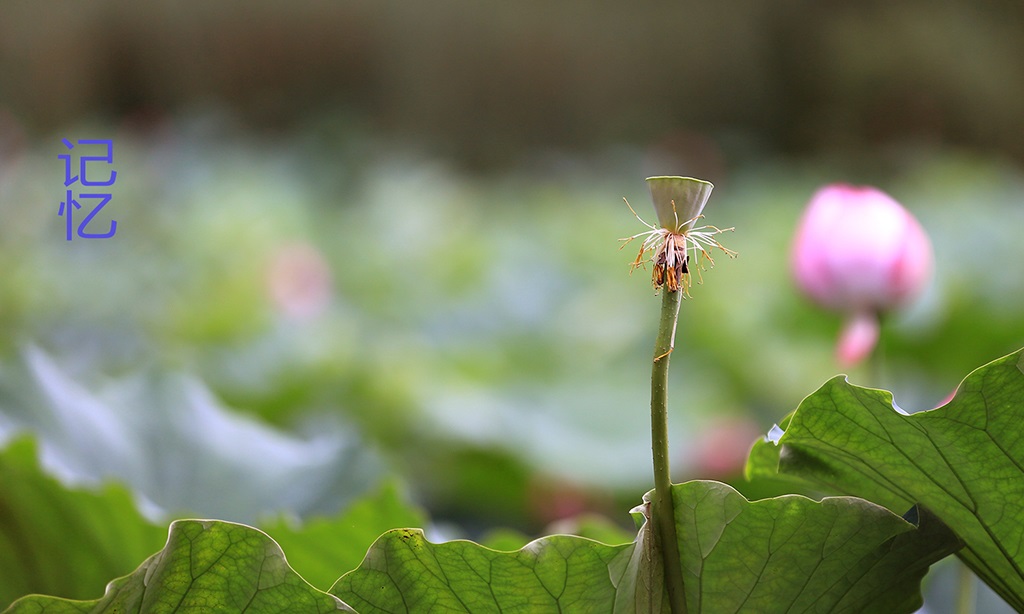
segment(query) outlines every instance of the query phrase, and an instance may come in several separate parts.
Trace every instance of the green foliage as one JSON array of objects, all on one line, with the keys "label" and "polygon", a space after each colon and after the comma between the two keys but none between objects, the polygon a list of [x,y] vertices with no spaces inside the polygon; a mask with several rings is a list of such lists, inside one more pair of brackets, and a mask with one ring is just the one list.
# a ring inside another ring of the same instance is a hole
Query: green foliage
[{"label": "green foliage", "polygon": [[0,454],[0,597],[0,604],[6,604],[27,593],[46,593],[74,599],[94,597],[110,579],[128,573],[159,546],[166,534],[165,529],[148,523],[137,511],[129,493],[122,486],[110,485],[95,493],[68,489],[40,469],[34,442],[26,438],[13,441]]},{"label": "green foliage", "polygon": [[[781,612],[790,610],[911,612],[920,605],[919,584],[929,565],[959,547],[955,537],[930,517],[919,528],[883,508],[855,498],[833,498],[818,502],[794,495],[750,503],[732,488],[717,482],[696,481],[674,486],[677,526],[690,610],[696,612]],[[646,524],[635,543],[609,546],[579,537],[555,536],[541,538],[514,552],[498,552],[466,541],[430,544],[419,530],[391,531],[378,539],[358,569],[342,577],[331,591],[361,612],[424,611],[436,608],[459,612],[607,611],[626,612],[667,609],[661,593],[660,569],[652,568],[644,546],[648,537]]]},{"label": "green foliage", "polygon": [[1024,554],[1018,546],[1024,537],[1024,434],[1019,426],[1024,423],[1024,349],[973,371],[961,384],[952,400],[940,408],[907,416],[894,410],[890,393],[851,385],[839,376],[805,399],[789,418],[778,446],[764,441],[756,443],[747,469],[751,476],[781,474],[803,479],[825,489],[861,496],[898,511],[916,503],[929,510],[958,534],[966,546],[958,555],[1018,612],[1024,608]]},{"label": "green foliage", "polygon": [[633,548],[632,544],[609,546],[574,536],[553,536],[540,539],[515,552],[497,552],[467,541],[430,544],[420,530],[404,529],[386,533],[374,544],[359,569],[341,578],[331,591],[363,613],[401,611],[489,612],[600,611],[616,601],[616,580],[610,574],[612,568],[623,570]]},{"label": "green foliage", "polygon": [[165,548],[149,558],[132,574],[111,583],[102,599],[87,604],[56,601],[46,597],[30,596],[13,603],[7,614],[42,612],[90,612],[95,614],[133,611],[158,613],[183,612],[294,612],[311,613],[335,611],[344,608],[336,599],[311,587],[290,568],[279,546],[262,531],[243,525],[218,521],[182,520],[172,523]]},{"label": "green foliage", "polygon": [[689,612],[778,612],[801,611],[842,612],[912,612],[922,605],[918,585],[930,565],[960,547],[958,541],[944,526],[922,513],[917,531],[910,522],[866,501],[848,497],[827,498],[818,502],[794,494],[750,503],[731,488],[717,483],[692,482],[674,487],[677,526]]},{"label": "green foliage", "polygon": [[[864,497],[831,497],[818,502],[795,494],[751,502],[724,483],[698,481],[672,486],[688,609],[695,612],[781,612],[795,610],[911,612],[921,605],[919,583],[931,564],[966,544],[960,556],[1016,608],[1020,603],[1020,561],[1014,551],[1024,520],[1015,502],[1023,498],[1024,439],[1015,428],[1024,418],[1024,349],[972,372],[946,407],[910,416],[894,410],[890,393],[854,386],[836,377],[807,399],[785,422],[780,445],[757,442],[748,465],[751,475],[783,475]],[[15,602],[8,612],[109,612],[125,608],[156,612],[201,604],[223,611],[279,611],[285,602],[292,611],[324,611],[350,605],[362,612],[413,611],[444,607],[449,611],[666,611],[661,567],[650,555],[647,522],[633,542],[613,546],[569,534],[544,537],[514,551],[498,551],[463,540],[432,545],[419,529],[391,529],[364,550],[377,531],[404,524],[422,524],[423,516],[405,506],[392,487],[352,507],[345,516],[292,527],[280,521],[265,526],[285,544],[295,568],[285,562],[281,547],[260,530],[221,521],[177,521],[165,547],[130,575],[112,583],[103,598],[89,603],[34,595]],[[101,495],[69,491],[39,470],[31,441],[14,443],[0,458],[4,508],[15,511],[1,528],[5,541],[50,539],[4,550],[8,581],[35,577],[40,583],[4,586],[10,594],[84,587],[61,597],[84,596],[160,532],[138,516],[125,492],[110,488]],[[355,565],[365,551],[361,564],[334,583],[328,594],[305,583],[298,568],[323,589],[340,572]],[[77,510],[70,518],[36,517],[35,510]],[[95,564],[95,555],[117,559],[119,566]]]},{"label": "green foliage", "polygon": [[[163,543],[168,530],[141,517],[129,493],[122,486],[108,485],[98,492],[68,488],[39,468],[35,441],[27,437],[12,442],[0,454],[0,570],[0,604],[8,603],[25,594],[40,593],[74,599],[95,598],[110,579],[127,574]],[[301,524],[275,520],[260,525],[288,550],[290,564],[320,588],[327,589],[344,570],[355,568],[377,536],[388,529],[425,524],[423,513],[405,503],[396,486],[386,486],[354,503],[338,516],[312,518]]]},{"label": "green foliage", "polygon": [[[216,117],[174,118],[176,143],[119,140],[118,169],[126,180],[109,210],[123,228],[111,241],[65,242],[60,218],[37,204],[58,163],[50,141],[28,149],[3,195],[12,213],[0,230],[0,355],[10,359],[27,341],[43,349],[89,397],[120,409],[164,436],[191,403],[177,403],[167,372],[196,374],[217,404],[291,430],[326,413],[356,427],[366,449],[379,450],[439,514],[479,526],[511,524],[535,534],[548,519],[524,503],[534,474],[551,474],[620,501],[633,501],[650,474],[647,374],[653,298],[645,274],[626,277],[632,249],[618,252],[616,239],[643,229],[618,198],[641,204],[648,197],[631,154],[585,159],[550,172],[474,176],[346,136],[321,150],[307,147],[325,133],[320,125],[258,145],[218,129]],[[831,353],[839,320],[800,300],[790,284],[787,250],[800,211],[815,187],[849,169],[768,165],[739,166],[720,187],[708,223],[738,226],[728,242],[741,259],[710,274],[679,328],[687,350],[674,355],[671,387],[687,396],[670,407],[671,442],[686,453],[673,458],[676,476],[723,478],[752,495],[734,473],[707,473],[701,441],[724,411],[759,428],[836,372]],[[1019,170],[994,161],[946,154],[899,165],[899,176],[852,178],[881,184],[917,214],[937,245],[985,245],[985,257],[964,258],[949,249],[939,254],[935,287],[910,312],[893,316],[885,328],[887,383],[905,403],[932,407],[972,368],[1015,349],[1012,340],[1024,338],[1024,286],[1007,263],[1024,262]],[[188,466],[191,459],[215,460],[193,452],[195,439],[142,447],[175,459],[126,458],[115,453],[138,444],[134,435],[89,449],[94,464],[156,476],[176,474],[176,482],[145,497],[167,509],[251,523],[222,486],[255,481],[282,494],[258,463],[240,462],[251,446],[243,445],[217,459],[234,466],[229,481]],[[316,250],[330,269],[330,303],[316,316],[295,319],[283,311],[268,286],[283,253],[296,244]],[[81,433],[81,411],[49,419],[30,401],[17,407],[2,402],[2,417],[43,436],[47,430]],[[506,462],[468,467],[451,479],[467,448],[510,457],[522,469],[513,481]],[[129,403],[109,403],[109,397],[139,377],[152,378]],[[351,488],[329,489],[342,503],[373,483],[355,480]],[[416,265],[399,274],[387,273],[398,249]],[[15,372],[10,385],[33,395],[34,381]],[[288,511],[333,513],[331,506],[311,510],[293,497]],[[249,505],[245,512],[279,512],[285,506]],[[303,474],[288,473],[286,484],[307,483]],[[207,433],[213,424],[179,421]],[[139,481],[110,472],[142,492]],[[476,488],[493,484],[485,497]]]},{"label": "green foliage", "polygon": [[[327,595],[311,587],[289,566],[279,545],[262,531],[242,525],[217,521],[184,520],[172,523],[167,545],[130,575],[113,582],[102,599],[85,603],[32,595],[15,602],[7,613],[46,612],[188,611],[199,606],[217,612],[322,612],[344,607],[340,599],[364,613],[404,611],[493,612],[601,612],[667,611],[660,565],[649,557],[647,523],[633,543],[610,546],[582,537],[558,535],[541,538],[514,552],[498,552],[468,541],[431,544],[417,528],[388,531],[374,543],[357,569],[341,577]],[[928,517],[919,528],[879,506],[857,499],[841,497],[817,502],[794,495],[750,503],[728,485],[698,480],[672,487],[689,604],[694,612],[781,612],[812,607],[841,612],[881,611],[910,612],[920,604],[919,581],[930,564],[958,547],[956,538]]]},{"label": "green foliage", "polygon": [[345,510],[343,514],[334,518],[312,518],[297,526],[283,521],[260,524],[261,528],[274,538],[286,552],[290,565],[315,587],[325,590],[331,586],[343,571],[355,568],[365,555],[368,547],[385,531],[396,528],[425,525],[426,517],[420,510],[413,508],[402,498],[394,485],[385,485],[380,491],[359,500]]},{"label": "green foliage", "polygon": [[[145,144],[118,143],[126,183],[114,211],[124,228],[113,241],[64,243],[54,211],[35,206],[56,162],[47,146],[29,148],[5,193],[16,212],[0,230],[1,355],[9,359],[27,342],[46,348],[21,367],[0,366],[0,440],[13,431],[31,431],[47,452],[47,466],[90,483],[115,478],[160,508],[256,523],[268,513],[299,516],[302,524],[259,524],[281,543],[297,573],[322,590],[355,566],[382,530],[424,523],[419,512],[390,508],[386,492],[343,516],[326,517],[376,482],[381,457],[406,479],[440,519],[476,528],[506,523],[533,534],[552,517],[537,500],[536,484],[553,473],[600,502],[631,500],[649,477],[646,376],[650,356],[649,283],[642,274],[625,280],[630,254],[613,249],[634,221],[618,198],[645,199],[634,169],[620,158],[585,161],[579,175],[470,177],[424,160],[369,155],[365,142],[345,144],[347,160],[302,151],[303,135],[256,148],[184,122],[175,145],[160,150],[159,173]],[[838,321],[797,300],[787,280],[786,248],[800,209],[815,186],[835,169],[735,169],[709,222],[740,227],[729,245],[742,252],[742,266],[718,267],[679,326],[687,349],[674,355],[673,385],[685,393],[670,408],[678,476],[704,476],[706,430],[725,412],[762,425],[834,371],[830,357]],[[1024,333],[1020,278],[1008,263],[1021,262],[1019,171],[988,161],[946,157],[906,167],[885,183],[923,221],[936,245],[985,245],[985,258],[942,257],[935,287],[913,310],[890,319],[885,336],[888,380],[906,405],[933,406],[979,358],[1005,354]],[[0,515],[0,596],[7,601],[32,590],[78,598],[96,598],[106,580],[127,573],[166,538],[166,530],[141,521],[126,491],[64,492],[5,464],[0,502],[18,512]],[[329,266],[331,300],[321,313],[299,318],[289,315],[266,288],[283,250],[295,244],[314,249]],[[933,475],[933,483],[960,476],[992,495],[1018,493],[995,478],[1017,479],[1012,467],[988,472],[990,444],[963,447],[980,433],[968,430],[953,441],[928,431],[950,462]],[[931,509],[958,532],[967,520],[968,558],[987,541],[983,528],[994,519],[1018,519],[1014,508],[980,496],[976,515]],[[928,484],[905,487],[874,473],[862,492],[900,514]],[[784,475],[793,475],[801,449],[794,434],[785,441]],[[863,424],[830,424],[835,442],[851,443]],[[751,463],[778,466],[778,447],[760,444]],[[902,429],[914,456],[929,449],[914,442],[920,430]],[[1009,529],[991,538],[988,548],[1015,544]],[[1014,567],[1009,558],[987,578],[998,583]],[[398,252],[413,265],[397,274],[388,265]],[[255,412],[280,428],[234,418]],[[951,481],[953,502],[974,491]],[[514,550],[527,540],[506,535],[499,545]],[[857,477],[836,462],[827,469],[851,480]],[[588,533],[610,545],[629,540]],[[886,456],[873,468],[898,465]],[[903,448],[895,438],[878,449]],[[623,293],[623,282],[643,291]]]}]

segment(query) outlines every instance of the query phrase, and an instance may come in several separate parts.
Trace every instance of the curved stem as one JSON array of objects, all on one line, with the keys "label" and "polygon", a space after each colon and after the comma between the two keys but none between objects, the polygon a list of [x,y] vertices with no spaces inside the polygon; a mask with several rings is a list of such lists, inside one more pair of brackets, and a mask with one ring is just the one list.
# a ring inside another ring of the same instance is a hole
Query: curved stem
[{"label": "curved stem", "polygon": [[685,614],[686,610],[682,571],[676,533],[669,464],[668,428],[667,423],[667,386],[669,359],[674,346],[676,327],[682,295],[681,291],[671,292],[664,288],[658,335],[656,340],[652,370],[651,405],[653,463],[654,469],[655,495],[652,504],[652,523],[654,528],[655,546],[663,561],[665,581],[673,614]]},{"label": "curved stem", "polygon": [[957,597],[956,614],[974,614],[975,610],[975,591],[974,574],[966,565],[963,561],[954,557],[955,564],[957,567]]},{"label": "curved stem", "polygon": [[883,389],[886,384],[886,379],[885,374],[886,368],[884,327],[886,320],[884,312],[878,312],[875,316],[878,320],[879,331],[877,344],[868,357],[869,381],[869,385],[878,388]]}]

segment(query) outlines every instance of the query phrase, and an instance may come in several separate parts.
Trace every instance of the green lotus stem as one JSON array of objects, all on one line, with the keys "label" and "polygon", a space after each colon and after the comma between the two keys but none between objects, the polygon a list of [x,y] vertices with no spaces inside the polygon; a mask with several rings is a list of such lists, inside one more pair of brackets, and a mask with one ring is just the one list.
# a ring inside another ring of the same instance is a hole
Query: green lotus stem
[{"label": "green lotus stem", "polygon": [[668,427],[667,420],[667,385],[670,357],[674,344],[678,315],[683,292],[674,292],[664,289],[658,334],[656,340],[652,370],[651,404],[652,444],[655,490],[651,513],[655,540],[655,549],[661,556],[672,614],[686,614],[686,606],[682,570],[676,532],[669,463]]},{"label": "green lotus stem", "polygon": [[974,575],[964,562],[955,557],[954,561],[957,568],[957,597],[956,614],[974,614],[975,610],[975,588]]},{"label": "green lotus stem", "polygon": [[658,219],[658,226],[647,223],[626,203],[631,211],[649,230],[621,239],[625,243],[643,237],[638,254],[630,268],[635,269],[644,265],[648,253],[653,251],[654,255],[649,261],[653,264],[652,283],[656,290],[663,289],[663,299],[652,369],[652,391],[651,402],[653,463],[655,483],[654,495],[650,502],[650,519],[654,557],[662,563],[665,584],[672,614],[685,614],[687,610],[679,548],[677,540],[669,464],[667,412],[667,383],[670,355],[674,347],[676,328],[681,300],[686,296],[691,285],[691,272],[696,272],[699,281],[704,259],[713,265],[709,251],[716,247],[732,258],[737,253],[721,245],[714,235],[733,229],[722,229],[709,225],[694,227],[714,187],[710,182],[688,177],[656,176],[646,178]]}]

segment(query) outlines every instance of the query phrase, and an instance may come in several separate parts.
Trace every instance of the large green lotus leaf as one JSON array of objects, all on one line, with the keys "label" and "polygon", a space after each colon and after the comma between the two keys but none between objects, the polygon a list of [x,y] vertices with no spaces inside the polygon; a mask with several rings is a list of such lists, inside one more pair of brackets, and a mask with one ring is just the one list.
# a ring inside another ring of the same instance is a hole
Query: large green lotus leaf
[{"label": "large green lotus leaf", "polygon": [[634,544],[610,546],[579,537],[560,535],[541,538],[514,552],[494,551],[469,541],[454,541],[437,544],[429,543],[419,529],[401,529],[386,533],[375,543],[358,569],[342,577],[330,591],[364,614],[375,612],[489,612],[608,611],[616,596],[615,580],[609,571],[614,566],[624,571]]},{"label": "large green lotus leaf", "polygon": [[755,444],[748,463],[748,476],[786,474],[835,491],[861,496],[898,511],[916,502],[933,513],[961,537],[966,546],[958,555],[1017,611],[1024,610],[1024,449],[1024,349],[973,371],[963,382],[952,399],[940,408],[910,415],[894,410],[890,393],[851,385],[839,376],[805,399],[783,425],[785,431],[776,445],[764,440]]},{"label": "large green lotus leaf", "polygon": [[849,497],[830,497],[817,502],[797,494],[750,502],[726,484],[694,482],[674,487],[677,529],[689,612],[912,612],[921,606],[920,582],[930,565],[961,547],[955,536],[932,516],[913,507],[908,514],[909,521],[865,500]]},{"label": "large green lotus leaf", "polygon": [[[869,611],[910,612],[921,605],[919,582],[930,564],[958,548],[956,537],[924,513],[919,527],[879,506],[851,497],[829,498],[819,502],[795,495],[750,502],[724,483],[699,481],[673,486],[677,524],[689,609],[694,612],[776,612],[799,611],[859,612]],[[579,537],[559,535],[542,538],[515,552],[498,552],[464,540],[432,545],[419,530],[406,529],[388,532],[375,543],[358,569],[342,577],[330,591],[363,613],[437,611],[460,612],[667,612],[659,570],[652,567],[646,523],[635,542],[613,547]]]},{"label": "large green lotus leaf", "polygon": [[0,607],[27,593],[47,593],[69,598],[87,598],[100,594],[108,580],[128,573],[160,546],[166,535],[165,529],[151,524],[138,513],[129,493],[123,488],[111,484],[96,492],[68,489],[40,469],[34,440],[23,438],[12,442],[0,454]]},{"label": "large green lotus leaf", "polygon": [[336,517],[307,519],[298,526],[283,520],[260,523],[260,527],[275,539],[287,554],[290,565],[309,583],[322,590],[329,588],[341,574],[356,567],[376,538],[389,529],[413,526],[424,526],[426,522],[425,514],[405,501],[394,484],[387,484],[378,491],[357,501]]},{"label": "large green lotus leaf", "polygon": [[312,613],[351,610],[333,596],[313,588],[289,567],[279,546],[267,534],[248,526],[218,521],[182,520],[172,523],[165,548],[149,558],[133,573],[110,583],[104,596],[93,602],[71,602],[50,597],[30,596],[18,600],[7,610],[7,614],[83,612],[98,614],[129,612],[152,613],[192,612],[245,613],[253,614],[289,612]]},{"label": "large green lotus leaf", "polygon": [[[262,531],[242,525],[217,521],[185,520],[172,523],[167,545],[130,575],[110,583],[103,598],[89,602],[38,596],[23,597],[9,608],[8,614],[82,612],[90,613],[200,611],[223,612],[319,612],[348,609],[342,599],[364,612],[668,612],[660,568],[652,562],[646,522],[634,543],[611,546],[580,537],[560,535],[542,538],[515,552],[498,552],[464,540],[431,545],[419,530],[403,529],[388,532],[373,544],[359,568],[338,580],[328,595],[310,586],[289,566],[280,547]],[[883,611],[910,612],[920,604],[919,583],[929,564],[957,547],[956,538],[924,513],[918,527],[883,508],[860,499],[841,497],[816,501],[793,495],[750,503],[729,486],[715,482],[691,482],[673,487],[688,602],[693,612]]]}]

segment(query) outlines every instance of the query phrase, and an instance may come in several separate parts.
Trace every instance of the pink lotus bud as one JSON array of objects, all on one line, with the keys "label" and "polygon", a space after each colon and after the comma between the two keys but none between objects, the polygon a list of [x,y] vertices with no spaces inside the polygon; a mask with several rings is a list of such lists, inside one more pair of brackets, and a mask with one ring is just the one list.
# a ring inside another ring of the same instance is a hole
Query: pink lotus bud
[{"label": "pink lotus bud", "polygon": [[904,305],[921,291],[931,276],[933,254],[929,239],[915,218],[890,196],[874,188],[832,184],[821,189],[813,196],[800,222],[792,253],[792,267],[797,283],[803,291],[822,306],[846,313],[848,318],[837,352],[842,363],[848,366],[869,355],[878,337],[877,314]]}]

